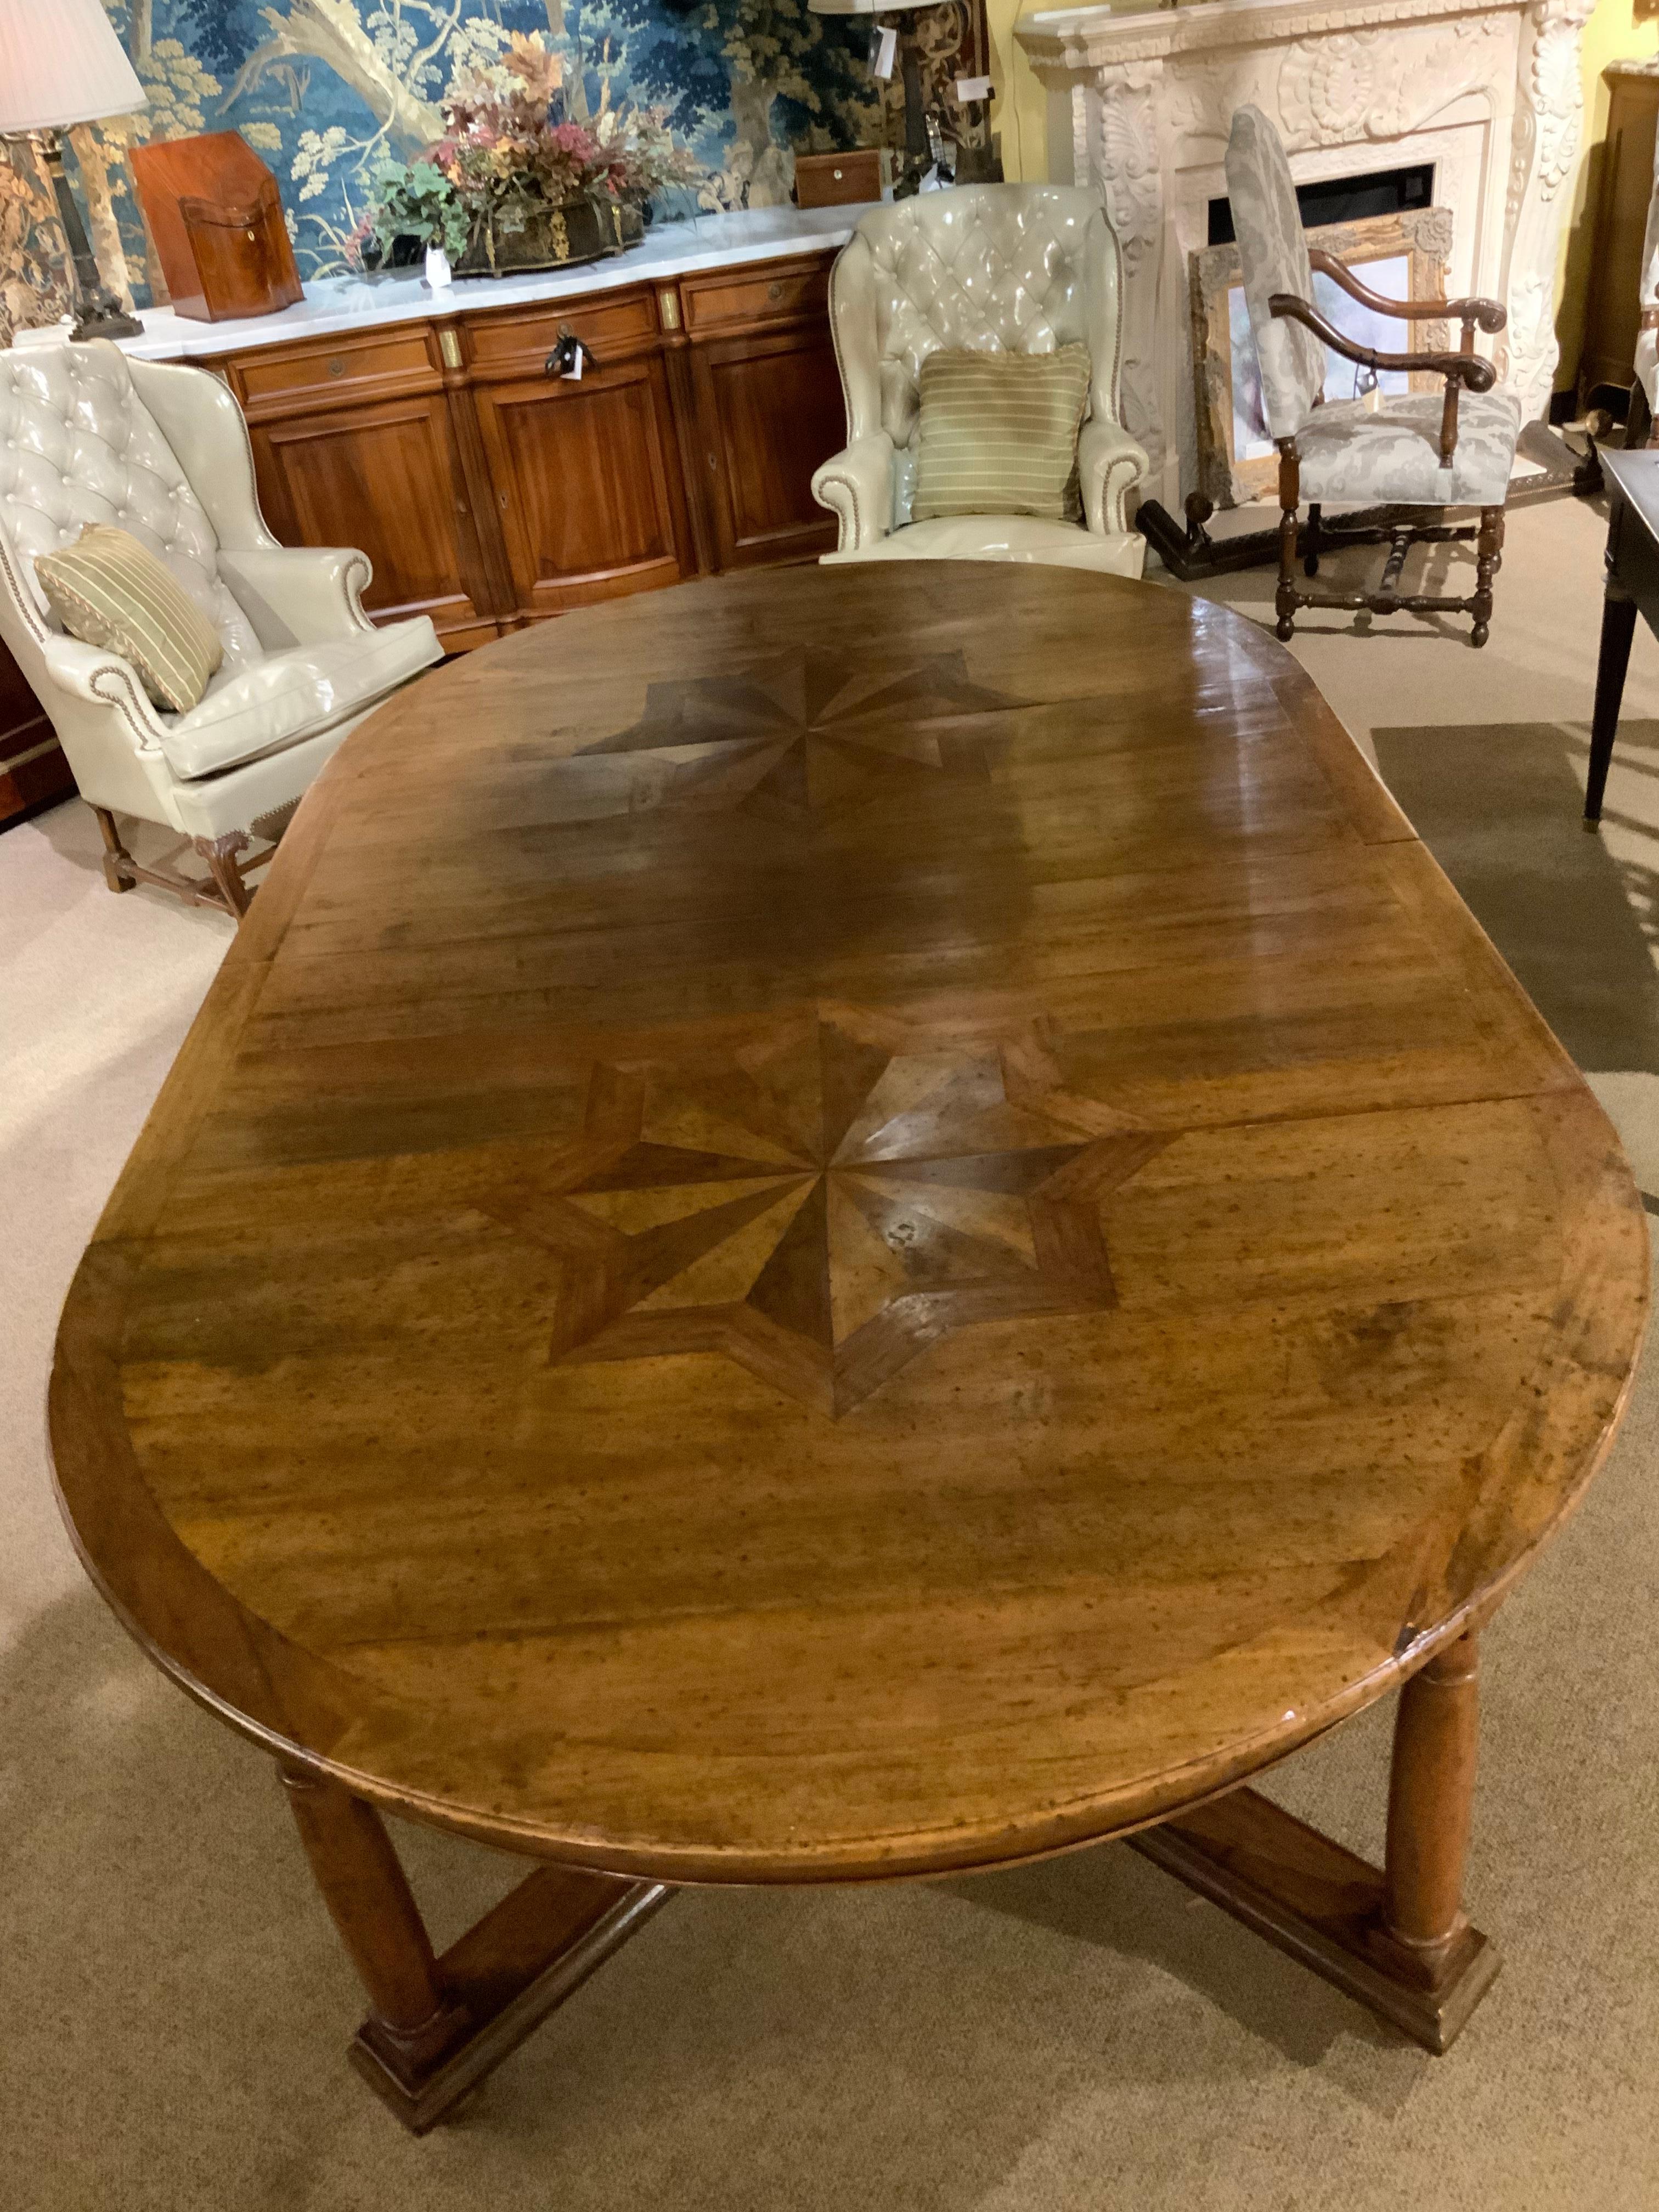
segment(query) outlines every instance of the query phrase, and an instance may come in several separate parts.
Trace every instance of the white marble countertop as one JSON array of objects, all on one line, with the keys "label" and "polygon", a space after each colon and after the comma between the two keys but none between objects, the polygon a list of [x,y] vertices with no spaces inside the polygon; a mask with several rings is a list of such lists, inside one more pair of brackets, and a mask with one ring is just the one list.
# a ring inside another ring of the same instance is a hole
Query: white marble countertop
[{"label": "white marble countertop", "polygon": [[696,271],[771,259],[845,244],[866,206],[856,204],[802,210],[788,207],[706,216],[653,228],[641,245],[612,258],[568,269],[492,278],[461,278],[449,289],[433,293],[418,270],[368,280],[335,277],[307,284],[303,301],[265,317],[208,322],[179,316],[170,307],[142,311],[143,337],[120,341],[124,350],[143,358],[162,360],[216,355],[386,325],[440,318],[679,277]]}]

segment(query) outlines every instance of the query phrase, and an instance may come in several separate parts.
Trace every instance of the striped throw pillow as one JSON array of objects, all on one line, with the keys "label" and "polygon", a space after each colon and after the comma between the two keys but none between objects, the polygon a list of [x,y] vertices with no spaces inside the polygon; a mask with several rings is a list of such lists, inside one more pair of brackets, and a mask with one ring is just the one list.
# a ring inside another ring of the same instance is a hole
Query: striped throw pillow
[{"label": "striped throw pillow", "polygon": [[1048,354],[939,350],[927,356],[919,374],[920,412],[913,520],[974,514],[1026,515],[1075,522],[1082,517],[1076,458],[1078,438],[1089,394],[1091,366],[1086,347],[1070,343]]},{"label": "striped throw pillow", "polygon": [[151,700],[159,707],[183,713],[197,705],[224,657],[221,638],[160,559],[131,533],[111,526],[88,524],[73,545],[34,557],[35,570],[50,605],[69,634],[82,641],[114,652],[134,665]]}]

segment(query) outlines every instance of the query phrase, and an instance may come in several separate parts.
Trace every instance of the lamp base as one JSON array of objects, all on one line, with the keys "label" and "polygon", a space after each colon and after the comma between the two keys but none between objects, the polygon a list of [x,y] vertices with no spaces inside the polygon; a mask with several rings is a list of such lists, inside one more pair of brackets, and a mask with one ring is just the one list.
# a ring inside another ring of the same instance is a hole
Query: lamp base
[{"label": "lamp base", "polygon": [[39,134],[39,143],[53,188],[73,275],[76,318],[70,334],[71,342],[142,336],[143,325],[123,308],[114,294],[103,284],[64,168],[61,131],[50,130]]},{"label": "lamp base", "polygon": [[143,336],[144,325],[135,316],[124,310],[113,295],[100,284],[90,297],[82,291],[79,303],[80,311],[69,335],[71,342]]}]

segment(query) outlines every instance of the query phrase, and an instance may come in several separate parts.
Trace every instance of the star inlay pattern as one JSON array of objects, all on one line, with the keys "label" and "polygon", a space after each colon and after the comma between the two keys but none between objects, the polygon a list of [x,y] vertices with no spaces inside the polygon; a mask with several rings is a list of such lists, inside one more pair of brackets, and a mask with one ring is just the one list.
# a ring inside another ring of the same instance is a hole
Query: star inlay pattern
[{"label": "star inlay pattern", "polygon": [[1107,1195],[1170,1140],[1091,1099],[1068,1094],[1038,1032],[968,1040],[918,1031],[865,1010],[830,1005],[810,1008],[717,1050],[592,1066],[583,1132],[535,1174],[489,1195],[483,1210],[560,1256],[550,1350],[555,1362],[629,1359],[697,1351],[720,1352],[831,1417],[847,1413],[941,1336],[977,1322],[1105,1309],[1116,1303],[1101,1212]]},{"label": "star inlay pattern", "polygon": [[1008,715],[1026,703],[972,683],[961,650],[930,655],[909,664],[861,663],[845,650],[810,647],[791,650],[738,676],[659,681],[648,685],[645,714],[635,725],[572,757],[638,756],[654,770],[653,802],[669,805],[735,805],[749,811],[802,814],[862,804],[915,774],[987,778]]}]

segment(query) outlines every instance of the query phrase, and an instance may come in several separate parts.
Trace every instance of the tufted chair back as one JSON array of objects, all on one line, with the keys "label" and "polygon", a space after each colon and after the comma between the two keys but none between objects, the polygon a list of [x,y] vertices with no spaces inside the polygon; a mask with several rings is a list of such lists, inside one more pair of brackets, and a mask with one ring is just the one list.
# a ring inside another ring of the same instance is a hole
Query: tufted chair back
[{"label": "tufted chair back", "polygon": [[1047,352],[1070,342],[1087,346],[1092,363],[1091,411],[1117,417],[1121,356],[1121,259],[1117,241],[1098,199],[1081,188],[1024,184],[966,185],[920,195],[866,214],[834,266],[830,314],[848,402],[848,439],[884,429],[903,460],[914,440],[919,410],[917,382],[922,362],[937,349]]},{"label": "tufted chair back", "polygon": [[33,632],[57,628],[33,573],[33,556],[70,544],[88,521],[111,524],[130,532],[161,557],[220,635],[228,670],[240,669],[264,658],[264,647],[218,571],[218,535],[167,440],[136,390],[126,356],[107,341],[0,351],[0,532],[8,557],[0,562],[0,633],[29,661]]},{"label": "tufted chair back", "polygon": [[1225,160],[1225,171],[1251,331],[1258,358],[1265,416],[1273,438],[1293,437],[1305,424],[1323,387],[1326,368],[1323,346],[1310,329],[1291,320],[1272,319],[1268,302],[1274,293],[1292,294],[1311,303],[1314,296],[1309,252],[1291,173],[1283,145],[1272,122],[1259,108],[1247,104],[1233,118]]}]

